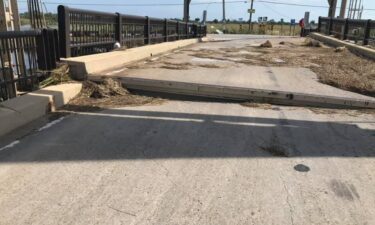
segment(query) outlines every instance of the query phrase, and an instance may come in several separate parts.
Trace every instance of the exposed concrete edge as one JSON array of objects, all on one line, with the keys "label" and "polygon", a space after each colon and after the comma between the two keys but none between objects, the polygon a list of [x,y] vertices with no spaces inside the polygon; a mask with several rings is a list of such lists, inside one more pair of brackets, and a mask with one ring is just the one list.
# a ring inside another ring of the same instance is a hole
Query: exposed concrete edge
[{"label": "exposed concrete edge", "polygon": [[312,38],[322,42],[328,45],[336,47],[342,47],[344,46],[354,53],[364,56],[371,59],[375,60],[375,49],[372,49],[367,47],[361,46],[345,41],[340,40],[333,37],[317,33],[311,33],[310,36]]},{"label": "exposed concrete edge", "polygon": [[69,83],[53,86],[47,87],[42,89],[10,100],[2,103],[0,103],[0,137],[45,115],[49,112],[54,111],[59,108],[66,104],[80,92],[82,88],[82,83]]},{"label": "exposed concrete edge", "polygon": [[86,79],[88,74],[93,74],[98,73],[112,69],[121,67],[127,64],[141,60],[160,54],[180,48],[195,44],[203,41],[205,39],[199,38],[193,39],[182,40],[171,42],[167,42],[158,44],[150,45],[119,51],[115,51],[111,52],[85,56],[70,58],[61,60],[65,62],[70,66],[70,71],[74,79],[82,80]]},{"label": "exposed concrete edge", "polygon": [[[330,108],[375,108],[375,101],[367,101],[353,98],[335,97],[331,97],[320,95],[315,95],[292,92],[265,90],[261,89],[243,88],[229,86],[225,86],[202,84],[171,81],[156,80],[137,78],[121,77],[120,79],[126,88],[130,89],[148,91],[161,92],[186,95],[238,100],[248,101],[250,100],[284,105],[305,106],[325,107]],[[89,79],[101,79],[93,77]]]}]

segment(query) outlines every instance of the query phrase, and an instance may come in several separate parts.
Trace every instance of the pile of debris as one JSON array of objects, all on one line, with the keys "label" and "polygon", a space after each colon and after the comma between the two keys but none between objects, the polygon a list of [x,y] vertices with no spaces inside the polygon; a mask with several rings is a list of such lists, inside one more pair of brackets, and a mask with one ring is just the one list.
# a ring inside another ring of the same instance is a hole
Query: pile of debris
[{"label": "pile of debris", "polygon": [[81,95],[85,96],[85,97],[97,99],[108,98],[114,96],[124,96],[129,94],[128,90],[122,87],[122,86],[121,82],[110,78],[105,78],[101,84],[96,83],[91,81],[85,81],[83,84],[83,89],[81,93]]},{"label": "pile of debris", "polygon": [[65,64],[60,64],[56,69],[51,71],[48,78],[40,82],[40,88],[42,88],[53,85],[56,85],[64,83],[72,82],[69,72],[69,65]]},{"label": "pile of debris", "polygon": [[321,42],[314,40],[310,38],[306,38],[303,44],[301,45],[308,47],[322,47],[322,46]]},{"label": "pile of debris", "polygon": [[83,82],[83,87],[81,93],[66,106],[65,109],[71,111],[95,111],[100,110],[104,108],[115,108],[129,106],[154,105],[161,104],[165,101],[163,99],[139,95],[133,94],[123,87],[121,81],[110,78],[105,78],[99,83],[91,81],[87,81]]},{"label": "pile of debris", "polygon": [[272,43],[268,40],[267,41],[259,46],[262,48],[272,48],[273,47]]}]

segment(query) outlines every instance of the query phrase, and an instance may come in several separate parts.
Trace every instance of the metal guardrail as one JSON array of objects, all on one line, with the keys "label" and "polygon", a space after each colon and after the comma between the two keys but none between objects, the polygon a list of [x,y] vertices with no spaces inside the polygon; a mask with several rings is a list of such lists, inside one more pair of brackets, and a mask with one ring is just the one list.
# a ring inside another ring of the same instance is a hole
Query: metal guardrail
[{"label": "metal guardrail", "polygon": [[328,35],[333,35],[337,38],[344,40],[349,40],[353,41],[358,44],[375,46],[375,21],[371,20],[364,20],[344,19],[324,17],[320,17],[319,19],[318,32]]},{"label": "metal guardrail", "polygon": [[197,25],[197,24],[147,17],[127,15],[116,13],[109,13],[70,8],[69,7],[60,5],[58,8],[58,15],[60,48],[61,56],[66,58],[106,52],[113,50],[115,43],[119,43],[127,48],[184,39],[195,38],[206,36],[206,26]]},{"label": "metal guardrail", "polygon": [[38,88],[38,83],[49,75],[49,71],[56,68],[56,63],[59,59],[58,44],[58,35],[57,30],[50,30],[44,29],[42,30],[16,31],[0,32],[0,102],[16,97],[18,93],[32,91]]}]

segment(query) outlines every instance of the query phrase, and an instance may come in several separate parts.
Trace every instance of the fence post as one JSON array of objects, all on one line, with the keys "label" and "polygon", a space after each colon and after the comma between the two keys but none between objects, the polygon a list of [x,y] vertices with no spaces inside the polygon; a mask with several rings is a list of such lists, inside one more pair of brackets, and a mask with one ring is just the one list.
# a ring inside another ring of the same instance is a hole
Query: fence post
[{"label": "fence post", "polygon": [[168,21],[166,18],[164,21],[164,41],[167,42],[168,42]]},{"label": "fence post", "polygon": [[321,22],[322,17],[320,16],[318,19],[318,33],[321,33],[321,29],[322,21]]},{"label": "fence post", "polygon": [[176,24],[177,28],[177,40],[180,40],[180,23],[181,22],[177,21],[177,26]]},{"label": "fence post", "polygon": [[328,35],[331,35],[332,27],[333,29],[333,19],[334,18],[330,17],[329,24]]},{"label": "fence post", "polygon": [[71,57],[71,51],[70,47],[71,43],[70,36],[70,25],[69,8],[65,6],[59,5],[58,8],[58,22],[60,46],[60,53],[62,57],[67,58]]},{"label": "fence post", "polygon": [[349,27],[349,19],[346,19],[344,29],[343,40],[347,40]]},{"label": "fence post", "polygon": [[55,47],[56,46],[55,43],[53,30],[49,29],[43,29],[42,33],[44,37],[45,41],[45,46],[44,51],[45,49],[46,60],[47,70],[51,70],[56,68],[57,66],[56,61],[57,57]]},{"label": "fence post", "polygon": [[189,25],[187,21],[185,25],[186,27],[186,39],[189,39]]},{"label": "fence post", "polygon": [[44,30],[40,30],[40,34],[37,35],[36,40],[36,48],[37,60],[38,68],[41,70],[48,70],[49,68],[47,61],[48,55],[46,54],[47,46],[47,42],[48,42],[46,29],[42,29]]},{"label": "fence post", "polygon": [[367,20],[365,27],[365,31],[364,36],[363,45],[368,45],[368,39],[370,38],[371,24],[371,20]]},{"label": "fence post", "polygon": [[116,19],[115,36],[117,42],[118,41],[122,46],[122,15],[120,13],[116,13],[117,16]]},{"label": "fence post", "polygon": [[151,40],[150,27],[150,19],[147,15],[145,18],[146,18],[145,23],[146,23],[144,29],[145,40],[145,44],[149,44],[151,43],[150,38]]}]

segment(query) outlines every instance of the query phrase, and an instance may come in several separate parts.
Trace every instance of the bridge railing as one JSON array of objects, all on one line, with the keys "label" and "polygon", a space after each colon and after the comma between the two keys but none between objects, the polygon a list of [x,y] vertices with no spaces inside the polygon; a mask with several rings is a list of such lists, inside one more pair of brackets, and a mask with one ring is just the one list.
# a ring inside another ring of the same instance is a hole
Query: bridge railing
[{"label": "bridge railing", "polygon": [[198,38],[206,35],[206,26],[178,21],[139,16],[127,15],[116,13],[109,13],[70,8],[69,7],[60,5],[58,8],[58,15],[60,47],[61,56],[66,58],[107,52],[113,50],[116,42],[120,43],[122,47],[130,48],[139,46],[191,38]]},{"label": "bridge railing", "polygon": [[43,30],[15,31],[0,32],[0,102],[13,98],[22,93],[32,91],[38,88],[39,82],[48,77],[50,71],[56,68],[56,63],[59,59],[58,42],[58,35],[57,30],[44,29]]},{"label": "bridge railing", "polygon": [[344,19],[324,17],[320,17],[319,20],[318,32],[328,35],[332,35],[337,38],[343,40],[349,40],[353,41],[358,44],[375,46],[375,21],[371,20],[364,20]]}]

